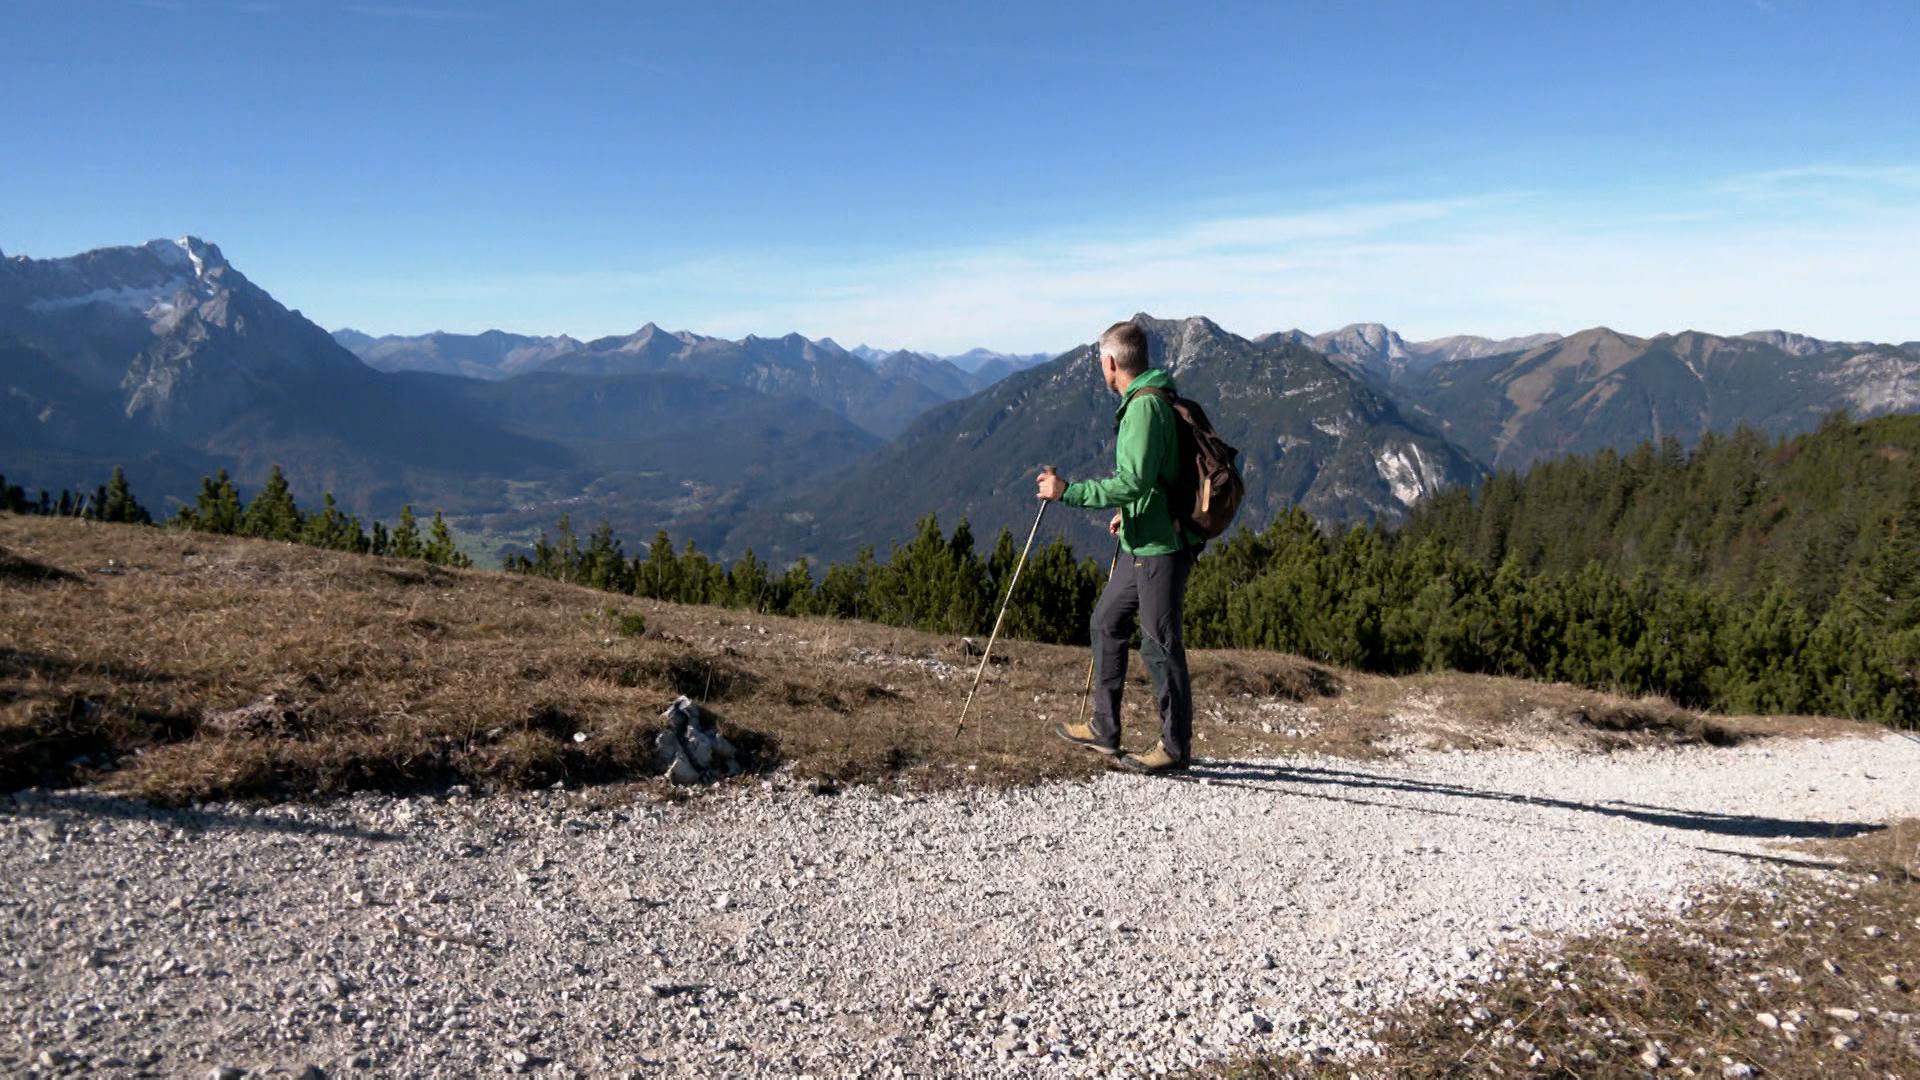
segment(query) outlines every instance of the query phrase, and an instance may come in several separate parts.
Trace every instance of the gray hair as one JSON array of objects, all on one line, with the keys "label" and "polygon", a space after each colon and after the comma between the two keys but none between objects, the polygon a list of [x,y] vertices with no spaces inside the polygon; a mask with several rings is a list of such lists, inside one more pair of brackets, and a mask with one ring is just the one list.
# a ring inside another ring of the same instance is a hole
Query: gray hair
[{"label": "gray hair", "polygon": [[1101,335],[1100,342],[1101,351],[1114,359],[1116,367],[1125,374],[1136,375],[1146,370],[1149,365],[1149,351],[1147,338],[1142,328],[1132,321],[1124,321],[1113,324]]}]

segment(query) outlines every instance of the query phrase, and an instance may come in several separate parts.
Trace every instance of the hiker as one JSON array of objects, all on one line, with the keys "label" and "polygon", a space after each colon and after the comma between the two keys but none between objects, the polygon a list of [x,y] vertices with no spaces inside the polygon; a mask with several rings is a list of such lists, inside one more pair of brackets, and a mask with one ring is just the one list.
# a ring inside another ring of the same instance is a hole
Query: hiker
[{"label": "hiker", "polygon": [[1178,429],[1170,397],[1175,393],[1173,380],[1165,371],[1149,367],[1148,339],[1137,323],[1120,322],[1105,331],[1094,351],[1107,387],[1123,397],[1118,412],[1114,475],[1108,478],[1067,483],[1049,467],[1038,476],[1038,497],[1080,508],[1118,508],[1108,526],[1123,553],[1098,602],[1090,624],[1096,676],[1091,723],[1055,724],[1054,733],[1064,740],[1107,755],[1121,754],[1120,712],[1128,660],[1127,648],[1137,616],[1142,636],[1142,656],[1149,669],[1161,718],[1160,742],[1147,755],[1122,754],[1120,765],[1143,774],[1182,771],[1188,767],[1192,732],[1192,694],[1182,636],[1183,601],[1191,569],[1205,540],[1189,536],[1177,523],[1168,492],[1180,477]]}]

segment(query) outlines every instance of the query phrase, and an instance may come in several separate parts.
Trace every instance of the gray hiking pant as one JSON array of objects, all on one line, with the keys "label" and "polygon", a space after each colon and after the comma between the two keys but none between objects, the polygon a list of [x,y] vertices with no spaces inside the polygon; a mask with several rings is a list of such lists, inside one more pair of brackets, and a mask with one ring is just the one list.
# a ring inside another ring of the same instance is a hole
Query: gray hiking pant
[{"label": "gray hiking pant", "polygon": [[1142,635],[1141,652],[1151,678],[1161,720],[1161,744],[1169,754],[1183,761],[1189,758],[1192,729],[1192,693],[1182,635],[1184,593],[1198,551],[1192,550],[1161,556],[1134,556],[1123,553],[1096,606],[1090,625],[1096,672],[1091,726],[1096,737],[1112,746],[1120,743],[1120,715],[1128,661],[1128,645],[1137,619]]}]

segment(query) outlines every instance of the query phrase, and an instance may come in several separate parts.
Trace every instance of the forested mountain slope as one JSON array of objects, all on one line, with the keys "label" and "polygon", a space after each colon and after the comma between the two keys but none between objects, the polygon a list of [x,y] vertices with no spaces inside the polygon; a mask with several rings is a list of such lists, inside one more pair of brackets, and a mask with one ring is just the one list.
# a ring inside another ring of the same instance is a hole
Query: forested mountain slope
[{"label": "forested mountain slope", "polygon": [[1778,442],[1748,428],[1726,437],[1709,434],[1691,451],[1671,439],[1620,454],[1610,451],[1545,461],[1521,474],[1501,471],[1476,490],[1443,491],[1414,510],[1400,533],[1405,543],[1437,539],[1492,567],[1511,562],[1527,573],[1573,573],[1593,562],[1622,574],[1644,573],[1724,586],[1744,595],[1780,586],[1802,597],[1818,612],[1877,563],[1889,563],[1908,550],[1920,568],[1920,536],[1899,534],[1901,520],[1920,506],[1920,415],[1889,416],[1857,423],[1835,414],[1812,433]]}]

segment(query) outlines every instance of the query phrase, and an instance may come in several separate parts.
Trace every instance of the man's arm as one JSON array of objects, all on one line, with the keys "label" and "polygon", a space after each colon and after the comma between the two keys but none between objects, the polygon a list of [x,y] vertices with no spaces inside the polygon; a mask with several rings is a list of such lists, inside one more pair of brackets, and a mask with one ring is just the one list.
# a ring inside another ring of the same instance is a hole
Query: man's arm
[{"label": "man's arm", "polygon": [[1150,402],[1137,407],[1129,406],[1123,414],[1117,439],[1115,473],[1108,478],[1073,482],[1066,487],[1061,500],[1068,505],[1091,508],[1108,508],[1128,505],[1142,498],[1155,487],[1155,464],[1149,461],[1149,450],[1153,442],[1151,435],[1157,411]]}]

